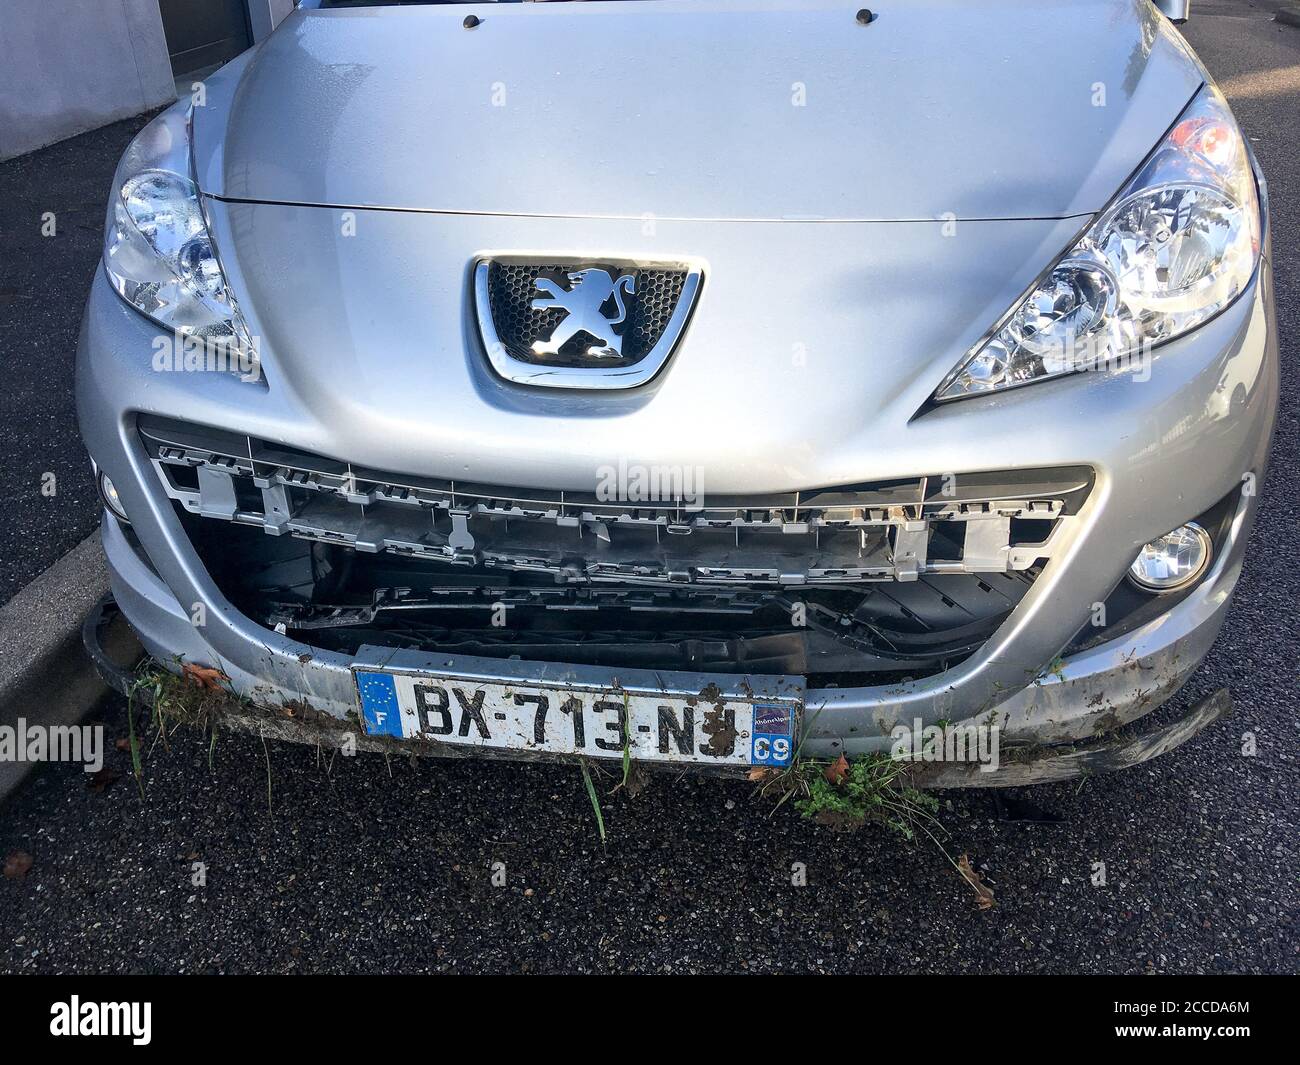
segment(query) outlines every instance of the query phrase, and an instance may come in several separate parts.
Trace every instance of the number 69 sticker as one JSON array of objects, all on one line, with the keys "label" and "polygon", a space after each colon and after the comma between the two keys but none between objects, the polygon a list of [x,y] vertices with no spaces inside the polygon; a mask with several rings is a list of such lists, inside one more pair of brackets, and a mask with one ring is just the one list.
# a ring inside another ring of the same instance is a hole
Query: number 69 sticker
[{"label": "number 69 sticker", "polygon": [[754,705],[754,721],[752,735],[751,762],[756,765],[788,766],[791,762],[794,748],[794,723],[797,717],[793,707],[773,704]]}]

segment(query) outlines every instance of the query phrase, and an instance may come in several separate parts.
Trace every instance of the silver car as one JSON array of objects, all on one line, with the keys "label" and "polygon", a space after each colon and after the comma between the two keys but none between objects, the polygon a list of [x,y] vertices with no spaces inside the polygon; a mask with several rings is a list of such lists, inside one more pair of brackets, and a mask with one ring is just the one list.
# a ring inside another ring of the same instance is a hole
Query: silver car
[{"label": "silver car", "polygon": [[1145,1],[975,4],[911,0],[868,12],[825,0],[424,3],[306,0],[265,43],[231,62],[147,126],[125,154],[112,185],[103,262],[89,297],[77,358],[78,416],[107,503],[102,530],[116,604],[159,664],[219,677],[254,728],[291,738],[447,755],[625,759],[737,770],[901,751],[932,784],[1018,784],[1131,765],[1183,742],[1225,710],[1222,692],[1137,727],[1196,671],[1228,612],[1259,495],[1279,391],[1265,183],[1224,100],[1167,15]]}]

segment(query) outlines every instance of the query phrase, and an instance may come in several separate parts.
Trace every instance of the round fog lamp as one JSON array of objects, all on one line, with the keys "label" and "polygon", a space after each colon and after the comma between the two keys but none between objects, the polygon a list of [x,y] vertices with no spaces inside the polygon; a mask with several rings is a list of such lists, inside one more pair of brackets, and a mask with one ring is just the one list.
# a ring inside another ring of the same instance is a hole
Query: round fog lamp
[{"label": "round fog lamp", "polygon": [[1209,564],[1212,547],[1208,533],[1196,523],[1188,523],[1150,542],[1143,547],[1129,569],[1129,578],[1140,587],[1151,591],[1164,592],[1182,588],[1201,576]]},{"label": "round fog lamp", "polygon": [[101,471],[98,480],[99,493],[104,504],[117,518],[124,522],[129,522],[115,487],[109,477]]}]

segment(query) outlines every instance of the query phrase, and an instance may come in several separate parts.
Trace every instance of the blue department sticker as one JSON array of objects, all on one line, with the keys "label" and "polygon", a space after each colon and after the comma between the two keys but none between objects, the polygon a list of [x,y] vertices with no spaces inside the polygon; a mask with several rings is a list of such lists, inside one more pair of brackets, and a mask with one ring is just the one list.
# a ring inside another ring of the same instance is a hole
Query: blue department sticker
[{"label": "blue department sticker", "polygon": [[786,766],[791,763],[794,747],[795,708],[789,705],[775,704],[755,704],[753,708],[752,746],[751,759],[754,765]]}]

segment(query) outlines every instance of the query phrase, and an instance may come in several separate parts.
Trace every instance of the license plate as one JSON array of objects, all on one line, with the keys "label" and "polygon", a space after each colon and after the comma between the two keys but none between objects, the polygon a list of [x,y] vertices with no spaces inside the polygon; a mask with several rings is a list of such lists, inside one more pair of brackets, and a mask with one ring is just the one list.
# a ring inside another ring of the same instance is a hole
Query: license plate
[{"label": "license plate", "polygon": [[804,685],[803,677],[718,675],[604,668],[438,655],[364,647],[353,666],[363,726],[368,734],[485,748],[622,759],[625,751],[635,760],[712,765],[789,766],[796,748]]}]

